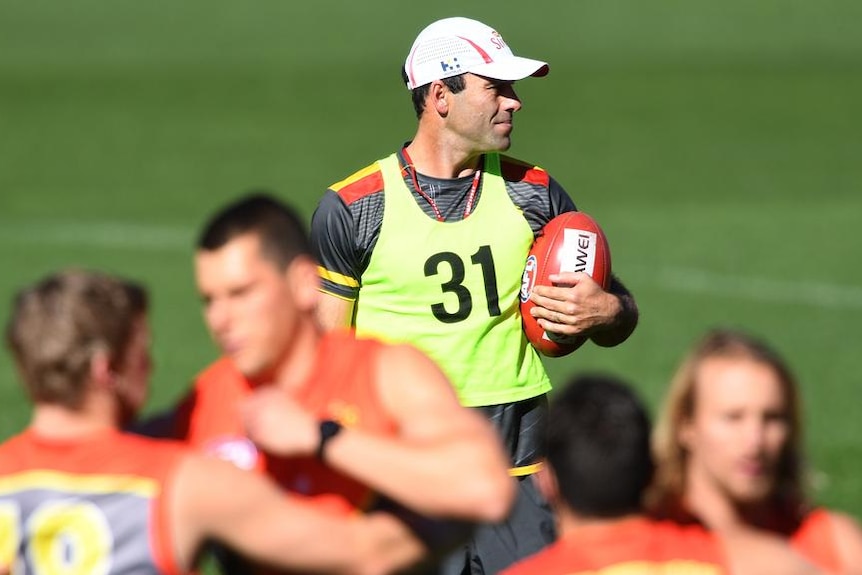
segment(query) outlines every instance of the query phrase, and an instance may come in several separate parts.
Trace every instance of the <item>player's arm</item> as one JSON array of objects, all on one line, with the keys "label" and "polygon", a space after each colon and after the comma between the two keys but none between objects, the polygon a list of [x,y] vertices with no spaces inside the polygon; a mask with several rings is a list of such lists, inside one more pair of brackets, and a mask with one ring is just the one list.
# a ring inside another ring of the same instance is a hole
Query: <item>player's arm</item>
[{"label": "player's arm", "polygon": [[633,295],[616,276],[612,274],[612,280],[608,292],[617,300],[612,313],[608,315],[609,321],[600,329],[596,330],[590,335],[590,339],[596,344],[603,347],[613,347],[625,341],[632,334],[636,327],[639,319],[639,311]]},{"label": "player's arm", "polygon": [[608,347],[620,344],[630,336],[638,323],[639,313],[633,296],[617,277],[613,276],[610,288],[606,291],[587,274],[580,272],[570,272],[548,276],[555,286],[535,285],[530,299],[537,305],[530,311],[544,330],[568,336],[581,334],[588,335],[597,345]]},{"label": "player's arm", "polygon": [[393,439],[360,433],[346,433],[340,442],[333,443],[326,455],[328,463],[376,488],[399,502],[423,513],[492,522],[505,518],[514,496],[514,483],[508,473],[508,460],[490,423],[478,413],[461,406],[449,382],[437,365],[424,354],[412,346],[387,346],[377,357],[378,390],[387,410],[399,423],[398,435]]},{"label": "player's arm", "polygon": [[261,476],[241,470],[224,461],[195,454],[187,457],[180,465],[168,493],[169,516],[181,564],[188,566],[202,543],[208,540],[219,541],[250,559],[284,569],[319,572],[373,574],[392,572],[417,562],[424,555],[424,547],[401,522],[386,514],[344,516],[323,512],[308,503],[280,492],[273,483]]},{"label": "player's arm", "polygon": [[317,318],[322,327],[328,330],[350,326],[353,318],[354,303],[358,295],[362,264],[361,250],[356,245],[357,239],[353,219],[349,209],[342,199],[333,190],[328,190],[321,199],[312,217],[310,232],[310,241],[315,257],[319,263],[318,269],[321,280],[322,296],[317,307]]},{"label": "player's arm", "polygon": [[[544,330],[566,336],[577,335],[588,335],[593,342],[604,347],[612,347],[626,340],[634,330],[638,321],[638,310],[634,297],[615,275],[610,287],[606,292],[585,273],[568,273],[550,277],[552,281],[560,283],[560,287],[538,285],[534,287],[532,300],[536,305],[531,312],[539,320],[539,324]],[[577,210],[575,204],[564,188],[551,176],[548,187],[547,206],[537,206],[538,212],[529,220],[535,232],[553,218],[567,212]]]},{"label": "player's arm", "polygon": [[318,322],[325,330],[331,330],[351,326],[352,320],[355,301],[334,295],[322,290],[318,303],[316,312]]},{"label": "player's arm", "polygon": [[[514,495],[514,483],[508,475],[507,460],[498,439],[489,423],[477,413],[460,405],[448,381],[436,365],[422,353],[410,346],[388,346],[378,355],[376,368],[380,397],[390,415],[397,421],[398,428],[396,436],[385,436],[351,428],[344,429],[327,443],[324,460],[328,465],[361,482],[403,505],[425,515],[489,522],[499,521],[506,515]],[[248,435],[267,451],[282,455],[315,454],[319,441],[318,422],[302,410],[285,394],[277,390],[259,390],[245,405],[244,413]]]}]

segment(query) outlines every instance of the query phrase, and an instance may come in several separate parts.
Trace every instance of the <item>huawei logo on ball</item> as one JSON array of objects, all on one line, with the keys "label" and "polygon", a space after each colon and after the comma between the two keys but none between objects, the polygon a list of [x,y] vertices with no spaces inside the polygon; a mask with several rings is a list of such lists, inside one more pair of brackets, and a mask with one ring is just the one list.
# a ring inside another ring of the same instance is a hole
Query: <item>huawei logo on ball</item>
[{"label": "huawei logo on ball", "polygon": [[586,340],[584,336],[564,337],[544,332],[537,318],[532,316],[532,308],[536,306],[529,298],[535,285],[554,286],[551,277],[561,273],[582,272],[588,274],[605,290],[609,289],[612,277],[610,251],[606,236],[594,219],[582,212],[570,211],[557,216],[543,226],[530,249],[522,280],[520,295],[520,310],[524,332],[528,340],[538,352],[550,357],[558,357],[572,352],[580,347]]}]

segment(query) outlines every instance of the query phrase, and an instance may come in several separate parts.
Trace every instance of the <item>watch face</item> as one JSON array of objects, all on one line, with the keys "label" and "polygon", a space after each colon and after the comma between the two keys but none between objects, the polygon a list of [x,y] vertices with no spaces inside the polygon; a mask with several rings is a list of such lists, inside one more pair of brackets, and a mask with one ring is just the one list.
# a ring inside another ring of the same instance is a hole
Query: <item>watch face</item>
[{"label": "watch face", "polygon": [[341,423],[331,420],[324,420],[320,422],[320,440],[317,451],[318,459],[323,457],[326,444],[330,439],[339,433],[342,429]]},{"label": "watch face", "polygon": [[341,424],[335,421],[331,420],[325,420],[320,423],[321,434],[322,438],[326,439],[330,438],[339,432],[342,428]]}]

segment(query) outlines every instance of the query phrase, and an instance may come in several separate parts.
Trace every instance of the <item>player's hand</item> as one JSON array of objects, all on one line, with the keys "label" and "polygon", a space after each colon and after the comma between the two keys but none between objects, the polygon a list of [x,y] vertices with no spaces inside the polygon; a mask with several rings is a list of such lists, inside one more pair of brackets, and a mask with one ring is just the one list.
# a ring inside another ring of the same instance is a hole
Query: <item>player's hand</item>
[{"label": "player's hand", "polygon": [[578,335],[589,336],[614,322],[622,307],[617,296],[606,291],[585,272],[566,272],[549,276],[554,286],[538,285],[534,286],[530,299],[537,305],[531,309],[531,314],[537,319],[539,324],[545,331],[567,336]]},{"label": "player's hand", "polygon": [[239,407],[248,437],[263,450],[272,454],[283,456],[313,455],[320,439],[319,422],[285,392],[273,386],[266,386],[256,391]]}]

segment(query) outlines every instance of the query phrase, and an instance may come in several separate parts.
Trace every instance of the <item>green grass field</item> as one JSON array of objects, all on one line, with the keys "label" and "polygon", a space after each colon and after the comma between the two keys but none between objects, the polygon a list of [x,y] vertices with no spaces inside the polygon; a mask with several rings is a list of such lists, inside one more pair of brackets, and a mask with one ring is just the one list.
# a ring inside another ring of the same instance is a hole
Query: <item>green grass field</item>
[{"label": "green grass field", "polygon": [[[623,347],[607,350],[591,346],[547,365],[556,383],[579,369],[608,369],[631,380],[653,407],[682,352],[708,325],[740,325],[770,339],[790,360],[804,383],[807,444],[819,501],[862,515],[862,425],[854,407],[862,396],[859,327],[862,323],[862,40],[862,4],[856,0],[724,0],[581,0],[576,2],[438,1],[426,10],[419,3],[260,0],[251,2],[174,2],[5,0],[0,6],[0,318],[5,322],[9,297],[17,287],[59,267],[74,265],[120,271],[145,281],[153,291],[156,371],[151,408],[164,407],[182,393],[192,375],[216,355],[202,325],[190,267],[194,232],[212,208],[252,187],[270,187],[309,214],[326,185],[386,154],[412,135],[415,120],[398,72],[415,33],[434,18],[457,14],[481,18],[496,26],[518,53],[550,61],[550,77],[518,83],[525,109],[518,115],[512,154],[541,164],[566,186],[580,208],[599,218],[611,240],[615,270],[637,296],[643,317],[637,332]],[[26,422],[27,405],[15,382],[7,354],[0,359],[0,440]]]}]

